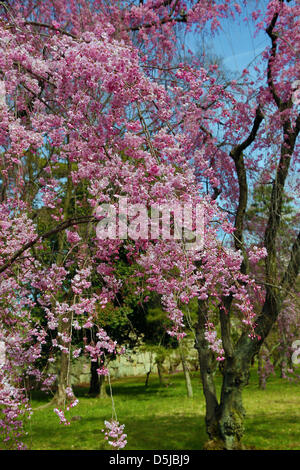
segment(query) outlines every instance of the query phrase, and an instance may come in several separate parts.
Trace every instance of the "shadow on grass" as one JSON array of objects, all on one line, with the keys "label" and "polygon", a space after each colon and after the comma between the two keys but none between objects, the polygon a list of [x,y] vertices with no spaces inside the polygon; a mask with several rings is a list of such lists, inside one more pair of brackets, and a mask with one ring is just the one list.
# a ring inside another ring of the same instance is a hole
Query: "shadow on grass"
[{"label": "shadow on grass", "polygon": [[[31,391],[31,399],[40,402],[46,403],[51,401],[54,395],[54,394],[47,393],[39,390],[35,390]],[[76,397],[81,398],[86,397],[84,398],[91,397],[92,399],[92,396],[88,394],[89,390],[89,386],[74,386],[73,389],[74,392]]]},{"label": "shadow on grass", "polygon": [[[145,381],[144,377],[130,377],[112,381],[112,387],[114,396],[125,396],[131,398],[142,396],[146,399],[151,396],[155,396],[158,394],[162,396],[176,396],[181,389],[185,395],[185,385],[183,382],[183,373],[167,375],[166,374],[167,386],[160,386],[158,377],[154,374],[151,376],[148,387],[145,387]],[[31,393],[31,399],[44,404],[51,401],[54,395],[37,390],[33,390]],[[73,386],[73,390],[77,398],[93,398],[93,395],[88,394],[90,385],[86,384]],[[202,392],[200,382],[199,373],[191,373],[191,375],[194,393]],[[107,384],[106,389],[107,394],[109,395],[109,387]]]},{"label": "shadow on grass", "polygon": [[152,396],[157,395],[157,393],[168,394],[169,390],[169,387],[159,386],[159,384],[152,384],[148,387],[145,387],[143,384],[139,385],[135,385],[113,384],[112,387],[114,396],[124,396],[133,398],[135,397],[142,396],[145,398]]},{"label": "shadow on grass", "polygon": [[[160,417],[152,419],[136,418],[129,418],[126,422],[126,432],[128,436],[128,443],[125,450],[201,450],[207,438],[204,425],[204,420],[200,417],[185,417],[173,415],[169,417]],[[38,425],[36,424],[26,440],[26,444],[30,447],[30,442],[34,443],[33,449],[37,449],[66,450],[70,449],[81,450],[100,450],[111,448],[104,442],[104,436],[101,430],[103,426],[103,416],[98,417],[94,416],[82,419],[79,423],[72,423],[71,426],[58,426],[56,422],[51,421]]]},{"label": "shadow on grass", "polygon": [[[124,422],[126,426],[125,431],[128,436],[128,444],[125,450],[201,450],[207,439],[204,422],[204,416],[200,414],[194,417],[179,415],[174,414],[167,416],[140,417],[134,416],[119,416],[120,422]],[[107,409],[90,410],[94,415],[84,416],[80,421],[72,422],[70,426],[62,426],[58,424],[57,419],[50,414],[44,417],[43,421],[36,421],[32,427],[26,440],[26,444],[34,449],[52,449],[65,450],[69,449],[88,450],[99,450],[107,448],[102,431],[104,421],[107,417]],[[262,416],[258,414],[247,418],[244,442],[246,446],[258,449],[283,450],[288,449],[295,450],[300,448],[300,430],[296,416],[286,416],[282,413],[277,413],[272,416],[268,415]]]},{"label": "shadow on grass", "polygon": [[[160,385],[159,380],[157,375],[153,374],[150,379],[148,387],[145,386],[145,380],[137,377],[129,378],[118,381],[112,383],[112,387],[114,396],[124,396],[132,398],[141,396],[145,399],[150,397],[154,397],[158,394],[163,397],[169,397],[181,395],[186,396],[186,389],[183,374],[165,375],[166,385]],[[199,374],[197,373],[191,375],[192,383],[194,394],[202,396],[202,387],[201,387]]]}]

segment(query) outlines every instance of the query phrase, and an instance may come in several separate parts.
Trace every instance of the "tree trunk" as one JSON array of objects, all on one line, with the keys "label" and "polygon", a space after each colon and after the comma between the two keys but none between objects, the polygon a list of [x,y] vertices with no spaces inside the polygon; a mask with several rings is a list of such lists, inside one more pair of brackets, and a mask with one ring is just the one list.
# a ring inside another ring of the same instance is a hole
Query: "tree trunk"
[{"label": "tree trunk", "polygon": [[91,361],[91,372],[90,385],[89,394],[98,398],[107,398],[107,396],[105,384],[105,376],[97,374],[97,370],[99,367],[99,362],[97,361]]},{"label": "tree trunk", "polygon": [[187,394],[188,398],[193,398],[193,392],[190,375],[187,363],[183,352],[181,348],[180,349],[180,354],[183,368],[185,379]]},{"label": "tree trunk", "polygon": [[[284,188],[300,128],[300,117],[298,116],[296,126],[292,125],[288,112],[282,120],[283,137],[280,152],[280,157],[273,182],[267,222],[264,237],[264,245],[267,251],[267,255],[265,259],[265,301],[261,312],[257,317],[255,323],[255,337],[249,339],[249,333],[243,332],[236,344],[233,344],[230,328],[230,314],[232,299],[232,295],[224,297],[220,306],[220,321],[222,342],[225,353],[221,398],[219,407],[211,374],[210,360],[207,343],[205,339],[205,326],[208,316],[208,309],[205,303],[199,302],[196,348],[198,349],[202,380],[207,409],[206,414],[206,422],[208,435],[216,436],[226,449],[235,449],[242,448],[241,440],[244,432],[244,419],[245,413],[242,403],[242,388],[247,385],[251,363],[255,355],[259,353],[260,348],[278,317],[282,307],[282,303],[287,294],[294,285],[299,272],[300,262],[300,231],[290,251],[290,258],[282,276],[277,275],[280,261],[276,244],[281,221]],[[243,153],[255,139],[264,115],[258,105],[251,132],[245,140],[231,149],[230,154],[234,161],[239,185],[239,201],[235,216],[235,232],[234,243],[236,250],[240,249],[243,255],[243,259],[240,270],[243,275],[248,272],[249,265],[243,240],[244,224],[244,218],[247,205],[248,190],[246,168],[244,162]],[[274,85],[272,65],[276,57],[278,36],[274,31],[279,15],[276,11],[266,31],[272,42],[268,64],[268,82],[269,90],[280,113],[291,109],[293,104],[291,100],[285,101],[278,94]],[[201,268],[201,263],[197,263],[197,267]]]},{"label": "tree trunk", "polygon": [[146,375],[145,386],[146,387],[148,387],[150,374],[151,374],[151,368],[147,373]]},{"label": "tree trunk", "polygon": [[258,355],[258,372],[259,384],[259,388],[263,390],[266,388],[266,381],[264,371],[263,358],[261,352]]},{"label": "tree trunk", "polygon": [[228,450],[243,449],[242,440],[244,432],[244,424],[245,412],[242,401],[242,391],[244,386],[248,384],[250,365],[250,361],[244,360],[240,360],[238,353],[234,359],[227,359],[224,370],[220,404],[218,411],[218,429],[220,438],[224,444],[224,448]]},{"label": "tree trunk", "polygon": [[198,322],[196,330],[196,349],[198,350],[201,378],[206,405],[206,413],[205,420],[207,433],[210,439],[203,447],[208,450],[237,449],[242,449],[242,439],[244,431],[244,422],[245,412],[242,402],[242,392],[243,388],[248,382],[251,361],[256,351],[254,344],[258,349],[258,343],[253,341],[246,335],[242,335],[234,352],[230,340],[229,317],[222,313],[221,320],[222,337],[227,356],[223,364],[221,370],[223,377],[221,396],[219,404],[217,397],[214,380],[214,375],[216,371],[216,363],[213,352],[209,348],[205,336],[205,326],[207,319],[207,303],[204,301],[199,301],[198,306]]},{"label": "tree trunk", "polygon": [[160,362],[155,363],[157,364],[157,368],[158,372],[160,386],[167,386],[166,381],[163,375],[163,367],[162,362],[158,361]]},{"label": "tree trunk", "polygon": [[97,370],[99,367],[99,362],[97,361],[91,361],[91,365],[90,372],[91,370],[90,384],[90,388],[88,393],[91,395],[95,395],[96,396],[99,394],[100,390],[100,383],[99,376],[97,372]]},{"label": "tree trunk", "polygon": [[147,373],[146,374],[145,387],[147,388],[149,384],[149,378],[152,371],[152,360],[153,356],[151,350],[150,353],[150,360],[149,369]]},{"label": "tree trunk", "polygon": [[56,392],[51,403],[56,405],[59,408],[64,408],[65,406],[67,397],[66,392],[66,387],[70,387],[69,376],[69,356],[66,352],[61,352],[60,363],[60,368],[58,378],[58,383]]},{"label": "tree trunk", "polygon": [[[61,352],[59,360],[59,369],[57,389],[53,398],[50,404],[54,404],[58,407],[61,408],[65,406],[67,400],[66,389],[67,387],[71,387],[70,376],[70,343],[65,343],[62,337],[58,337],[58,341],[60,345],[64,348]],[[64,314],[68,318],[68,322],[64,322],[60,319],[58,330],[59,333],[64,334],[68,336],[70,333],[72,318],[71,313]]]}]

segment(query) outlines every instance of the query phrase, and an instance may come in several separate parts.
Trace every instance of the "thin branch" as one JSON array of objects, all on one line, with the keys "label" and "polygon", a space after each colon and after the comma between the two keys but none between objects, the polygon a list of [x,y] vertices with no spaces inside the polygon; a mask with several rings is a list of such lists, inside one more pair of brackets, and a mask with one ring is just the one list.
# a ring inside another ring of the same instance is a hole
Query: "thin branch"
[{"label": "thin branch", "polygon": [[66,229],[71,226],[75,225],[88,223],[94,220],[94,221],[98,220],[92,216],[88,216],[86,217],[72,218],[65,221],[60,224],[54,228],[48,231],[41,235],[36,236],[34,239],[24,245],[18,250],[14,254],[4,265],[0,266],[0,273],[4,272],[8,268],[28,249],[34,246],[36,243],[49,238],[53,235],[62,231]]},{"label": "thin branch", "polygon": [[54,31],[58,31],[62,34],[66,35],[74,39],[77,39],[77,37],[70,33],[58,27],[54,27],[53,25],[49,25],[49,24],[32,21],[26,21],[25,24],[27,25],[40,27],[49,29]]},{"label": "thin branch", "polygon": [[[171,22],[182,23],[186,23],[187,21],[187,17],[186,13],[182,12],[181,14],[180,12],[180,16],[173,18],[169,15],[168,17],[161,19],[158,23],[159,24],[161,25],[166,24]],[[134,26],[126,28],[126,31],[137,31],[144,28],[147,29],[157,25],[157,23],[158,22],[152,22],[150,23],[142,24],[138,26]]]},{"label": "thin branch", "polygon": [[244,248],[243,241],[244,219],[247,206],[248,196],[248,188],[247,177],[244,159],[243,152],[246,149],[254,142],[261,123],[264,118],[259,105],[256,110],[256,113],[252,128],[247,138],[241,143],[237,145],[231,150],[230,155],[234,160],[239,186],[239,200],[235,218],[235,248],[242,250],[244,259],[241,268],[242,272],[246,273],[248,269],[248,261],[245,249]]}]

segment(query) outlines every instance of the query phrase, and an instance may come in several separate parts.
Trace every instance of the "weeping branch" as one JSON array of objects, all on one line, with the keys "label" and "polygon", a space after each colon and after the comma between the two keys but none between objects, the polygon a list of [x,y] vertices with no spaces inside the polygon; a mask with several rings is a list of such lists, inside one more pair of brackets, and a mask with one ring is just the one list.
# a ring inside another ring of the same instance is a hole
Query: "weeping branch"
[{"label": "weeping branch", "polygon": [[90,216],[85,217],[71,218],[63,222],[54,228],[48,231],[41,235],[36,236],[33,240],[30,241],[25,244],[18,250],[14,254],[7,262],[0,267],[0,273],[4,272],[8,268],[27,250],[32,247],[37,243],[49,238],[53,235],[59,233],[64,230],[74,225],[85,224],[93,221],[97,221],[96,217]]}]

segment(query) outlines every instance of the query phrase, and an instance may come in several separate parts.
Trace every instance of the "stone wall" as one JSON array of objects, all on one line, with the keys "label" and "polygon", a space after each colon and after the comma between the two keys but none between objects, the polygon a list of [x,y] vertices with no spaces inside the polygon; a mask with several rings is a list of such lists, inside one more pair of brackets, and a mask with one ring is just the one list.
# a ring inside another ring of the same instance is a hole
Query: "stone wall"
[{"label": "stone wall", "polygon": [[[155,354],[148,351],[140,351],[136,352],[128,352],[123,355],[118,355],[115,359],[110,361],[108,366],[111,378],[118,378],[134,376],[145,376],[150,369],[153,373],[157,373],[157,368],[155,364]],[[85,384],[89,383],[90,379],[90,360],[84,356],[82,356],[76,359],[72,359],[71,364],[71,381],[72,385]],[[177,371],[182,371],[182,365],[180,359],[179,352],[175,349],[170,356],[165,361],[163,365],[166,373],[171,373]],[[192,347],[190,347],[188,356],[186,357],[190,370],[195,370],[198,364],[196,350]],[[58,374],[59,363],[51,366],[49,372]]]}]

